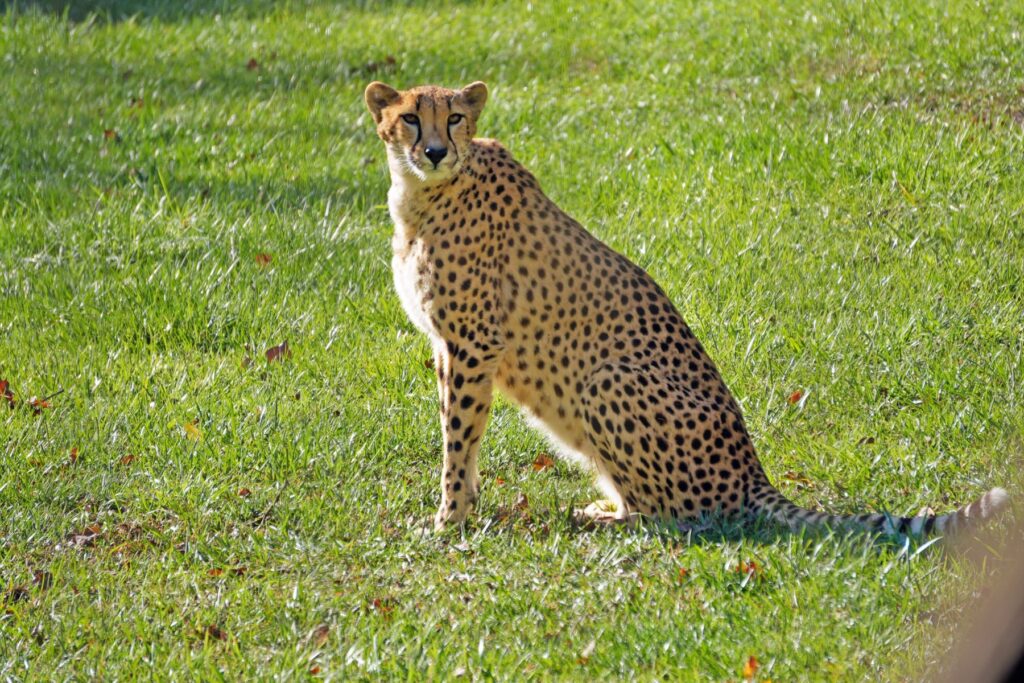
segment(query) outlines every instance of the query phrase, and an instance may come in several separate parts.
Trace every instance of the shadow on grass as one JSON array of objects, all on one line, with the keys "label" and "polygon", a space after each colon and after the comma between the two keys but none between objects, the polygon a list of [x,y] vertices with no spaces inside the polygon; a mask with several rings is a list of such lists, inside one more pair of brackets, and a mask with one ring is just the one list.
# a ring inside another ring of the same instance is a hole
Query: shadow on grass
[{"label": "shadow on grass", "polygon": [[294,2],[283,3],[278,0],[250,0],[246,2],[238,2],[231,0],[87,0],[83,1],[59,0],[3,0],[0,5],[6,13],[32,10],[64,16],[71,22],[80,23],[88,20],[113,23],[124,21],[134,17],[169,22],[225,15],[256,18],[280,11],[290,11],[297,8],[332,7],[369,11],[408,7],[424,7],[437,3],[430,0],[346,0],[331,2],[327,0],[301,0]]},{"label": "shadow on grass", "polygon": [[555,530],[575,536],[590,534],[622,534],[658,538],[669,547],[712,546],[741,543],[748,546],[773,546],[783,542],[794,540],[806,547],[828,544],[848,547],[869,545],[875,552],[894,552],[899,557],[910,559],[922,554],[938,553],[939,557],[960,558],[979,568],[999,554],[996,549],[1006,544],[1004,523],[998,521],[972,529],[951,537],[899,535],[891,536],[852,527],[836,529],[823,525],[792,528],[759,515],[743,514],[736,516],[709,514],[687,522],[667,523],[648,518],[632,526],[621,524],[595,524],[576,520],[564,510],[539,508],[527,514],[516,515],[507,510],[469,522],[473,534],[496,532],[515,533],[525,531],[545,536]]}]

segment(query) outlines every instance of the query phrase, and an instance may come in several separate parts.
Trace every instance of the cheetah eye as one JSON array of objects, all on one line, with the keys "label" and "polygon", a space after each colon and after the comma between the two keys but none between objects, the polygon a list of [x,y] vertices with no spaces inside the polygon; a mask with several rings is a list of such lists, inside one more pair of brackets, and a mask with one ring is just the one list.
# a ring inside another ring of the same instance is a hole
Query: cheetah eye
[{"label": "cheetah eye", "polygon": [[416,126],[419,126],[419,120],[418,116],[411,114],[406,114],[401,117],[406,123]]},{"label": "cheetah eye", "polygon": [[464,117],[462,114],[451,114],[448,119],[448,125],[451,126],[456,125],[462,121]]}]

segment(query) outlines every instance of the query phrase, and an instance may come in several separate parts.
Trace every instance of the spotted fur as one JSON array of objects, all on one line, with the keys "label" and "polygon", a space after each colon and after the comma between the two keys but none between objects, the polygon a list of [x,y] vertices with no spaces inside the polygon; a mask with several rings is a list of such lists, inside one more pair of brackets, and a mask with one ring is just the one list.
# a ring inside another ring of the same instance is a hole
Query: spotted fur
[{"label": "spotted fur", "polygon": [[457,91],[427,85],[402,92],[375,81],[366,88],[365,99],[387,151],[392,183],[388,203],[395,226],[392,263],[396,288],[410,320],[431,339],[434,350],[444,446],[440,507],[434,519],[436,528],[465,520],[479,493],[477,457],[495,388],[515,402],[568,454],[591,466],[621,519],[634,514],[681,521],[709,511],[762,513],[794,527],[805,524],[852,525],[888,533],[949,532],[968,522],[988,518],[1006,504],[1006,491],[994,489],[953,513],[909,518],[877,514],[838,516],[803,509],[788,501],[768,480],[756,456],[741,411],[711,359],[664,292],[646,272],[592,236],[544,194],[534,177],[497,142],[473,137],[488,88],[478,82]]}]

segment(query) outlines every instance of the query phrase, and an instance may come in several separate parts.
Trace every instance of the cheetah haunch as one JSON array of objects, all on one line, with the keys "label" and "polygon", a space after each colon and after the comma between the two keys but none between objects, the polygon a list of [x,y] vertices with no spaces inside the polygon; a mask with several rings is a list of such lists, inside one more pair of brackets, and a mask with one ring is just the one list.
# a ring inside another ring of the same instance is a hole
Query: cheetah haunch
[{"label": "cheetah haunch", "polygon": [[967,522],[988,518],[1006,505],[1007,493],[998,487],[953,513],[902,518],[881,514],[838,516],[802,509],[784,498],[767,478],[755,454],[741,412],[713,363],[664,292],[644,271],[591,235],[544,194],[534,177],[496,141],[472,137],[489,91],[480,81],[456,91],[427,85],[400,92],[378,81],[367,86],[364,98],[386,148],[392,184],[387,197],[395,226],[392,263],[396,289],[411,322],[430,337],[434,350],[444,443],[441,505],[434,519],[436,529],[465,520],[479,493],[477,458],[495,388],[521,406],[564,451],[592,467],[619,520],[639,514],[672,521],[693,518],[706,511],[762,513],[791,526],[806,524],[852,525],[887,533],[950,532]]}]

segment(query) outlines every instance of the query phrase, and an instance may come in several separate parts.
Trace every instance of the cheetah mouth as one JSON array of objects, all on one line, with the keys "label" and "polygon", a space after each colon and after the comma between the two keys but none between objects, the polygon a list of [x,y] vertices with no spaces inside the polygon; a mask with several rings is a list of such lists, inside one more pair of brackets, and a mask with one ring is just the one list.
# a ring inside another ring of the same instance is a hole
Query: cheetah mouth
[{"label": "cheetah mouth", "polygon": [[456,174],[461,167],[461,159],[456,157],[444,160],[436,166],[430,161],[412,158],[409,165],[422,179],[441,179]]}]

